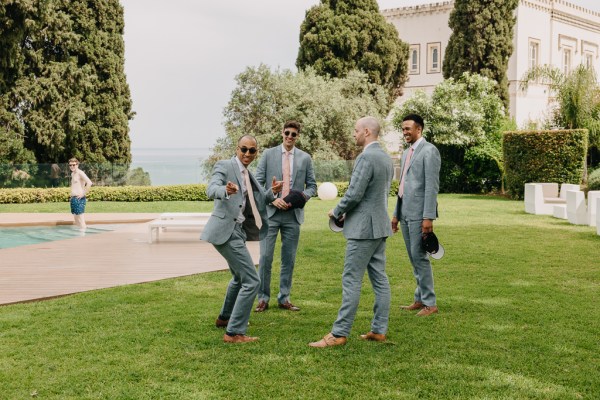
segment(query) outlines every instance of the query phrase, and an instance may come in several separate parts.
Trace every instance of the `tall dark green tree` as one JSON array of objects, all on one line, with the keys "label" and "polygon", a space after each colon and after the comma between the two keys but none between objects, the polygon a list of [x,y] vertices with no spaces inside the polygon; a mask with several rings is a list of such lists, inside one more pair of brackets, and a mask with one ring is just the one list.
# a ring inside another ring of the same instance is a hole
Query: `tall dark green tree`
[{"label": "tall dark green tree", "polygon": [[318,74],[341,78],[345,77],[351,70],[357,69],[367,74],[371,82],[385,87],[390,93],[392,101],[399,94],[407,78],[408,45],[401,41],[394,26],[386,21],[380,13],[376,0],[321,0],[321,4],[309,9],[301,26],[300,37],[300,45],[296,66],[301,70],[311,65]]},{"label": "tall dark green tree", "polygon": [[443,77],[459,79],[464,72],[476,73],[494,80],[498,83],[497,92],[507,108],[509,99],[507,72],[509,58],[513,51],[513,28],[516,21],[514,14],[519,0],[455,0],[454,8],[450,15],[449,26],[452,30],[446,51],[443,64]]},{"label": "tall dark green tree", "polygon": [[34,152],[37,162],[64,162],[73,155],[87,162],[110,162],[128,164],[131,158],[127,123],[132,117],[130,93],[124,74],[123,9],[117,0],[24,0],[5,2],[0,10],[0,21],[4,22],[2,39],[10,53],[0,59],[0,87],[4,112],[14,114],[13,123],[2,126],[9,138],[22,132],[24,147]]},{"label": "tall dark green tree", "polygon": [[35,162],[34,153],[24,148],[25,136],[24,128],[17,115],[11,107],[10,93],[22,71],[24,62],[22,47],[23,39],[25,35],[25,19],[28,15],[27,10],[33,5],[33,0],[24,0],[20,2],[0,2],[0,50],[0,97],[0,163],[10,162],[16,164]]}]

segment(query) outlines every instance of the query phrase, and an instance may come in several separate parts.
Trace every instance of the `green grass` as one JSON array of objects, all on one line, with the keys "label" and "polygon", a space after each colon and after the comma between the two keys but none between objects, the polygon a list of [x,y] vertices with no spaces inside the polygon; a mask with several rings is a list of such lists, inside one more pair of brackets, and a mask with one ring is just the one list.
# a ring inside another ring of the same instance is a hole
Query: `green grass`
[{"label": "green grass", "polygon": [[[525,214],[523,203],[498,198],[460,195],[440,195],[440,218],[434,229],[447,250],[444,259],[433,262],[440,314],[422,320],[398,307],[411,302],[414,283],[401,235],[388,239],[388,272],[392,287],[392,309],[387,344],[364,342],[356,337],[369,330],[373,297],[368,278],[364,282],[360,307],[347,346],[314,350],[306,345],[329,332],[341,301],[341,276],[345,240],[328,230],[326,213],[336,202],[309,201],[295,271],[292,301],[303,309],[297,314],[273,308],[264,313],[252,315],[249,334],[261,337],[259,342],[240,346],[222,344],[223,331],[213,327],[230,274],[221,272],[83,293],[48,301],[0,307],[0,399],[24,399],[34,395],[42,399],[486,399],[598,399],[600,395],[600,255],[600,238],[592,227],[578,226],[550,217]],[[208,211],[213,204],[187,203],[155,203],[151,209],[141,202],[118,207],[90,203],[96,212],[129,211]],[[24,204],[9,211],[65,211],[39,208]],[[272,290],[276,292],[279,265],[275,263]]]}]

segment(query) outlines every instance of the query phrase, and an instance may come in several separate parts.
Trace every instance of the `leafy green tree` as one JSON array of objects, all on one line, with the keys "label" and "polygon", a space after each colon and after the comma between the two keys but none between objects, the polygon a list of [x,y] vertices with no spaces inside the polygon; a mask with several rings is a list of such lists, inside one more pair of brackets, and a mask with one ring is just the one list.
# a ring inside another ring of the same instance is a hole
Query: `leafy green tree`
[{"label": "leafy green tree", "polygon": [[362,116],[369,115],[383,119],[388,108],[386,91],[383,87],[369,82],[366,74],[356,71],[350,72],[346,78],[331,78],[318,75],[311,67],[297,73],[286,70],[271,71],[266,65],[250,67],[236,77],[237,84],[224,111],[224,123],[226,135],[219,139],[205,165],[206,168],[211,168],[217,160],[232,157],[235,153],[238,138],[245,134],[251,134],[256,137],[261,150],[281,143],[281,130],[285,120],[298,120],[303,126],[297,145],[312,155],[314,160],[353,160],[360,150],[355,145],[353,130],[355,121]]},{"label": "leafy green tree", "polygon": [[33,151],[38,162],[60,162],[74,156],[87,162],[112,162],[125,164],[130,162],[130,142],[128,134],[128,122],[132,117],[130,93],[124,74],[123,10],[117,0],[92,2],[61,0],[24,0],[4,3],[0,20],[6,23],[1,33],[9,54],[0,59],[0,75],[3,79],[0,93],[4,112],[14,114],[13,123],[6,128],[8,137],[24,136],[24,147]]},{"label": "leafy green tree", "polygon": [[528,70],[522,78],[520,88],[525,91],[532,82],[549,86],[551,97],[556,99],[557,107],[551,117],[549,122],[551,126],[573,129],[585,128],[589,130],[589,145],[600,149],[600,86],[597,80],[595,70],[584,65],[580,65],[566,75],[558,68],[545,65]]},{"label": "leafy green tree", "polygon": [[449,19],[449,26],[452,30],[443,63],[443,72],[444,78],[460,78],[464,72],[476,73],[494,80],[498,83],[496,90],[507,108],[509,100],[507,72],[509,58],[513,50],[513,30],[516,20],[514,13],[518,5],[518,0],[455,0],[454,7]]},{"label": "leafy green tree", "polygon": [[450,78],[437,85],[431,96],[420,90],[394,111],[393,124],[400,131],[403,117],[410,113],[420,114],[425,120],[424,136],[438,147],[442,156],[441,189],[446,192],[481,192],[501,188],[503,168],[501,134],[507,121],[503,104],[495,89],[496,82],[488,78],[475,74],[465,73],[458,79]]},{"label": "leafy green tree", "polygon": [[408,45],[399,39],[397,30],[380,14],[376,0],[321,0],[321,4],[309,9],[301,26],[300,37],[300,46],[296,64],[299,70],[312,66],[318,74],[343,78],[356,69],[365,72],[372,83],[381,85],[388,89],[391,101],[401,93],[401,89],[407,79],[408,57]]}]

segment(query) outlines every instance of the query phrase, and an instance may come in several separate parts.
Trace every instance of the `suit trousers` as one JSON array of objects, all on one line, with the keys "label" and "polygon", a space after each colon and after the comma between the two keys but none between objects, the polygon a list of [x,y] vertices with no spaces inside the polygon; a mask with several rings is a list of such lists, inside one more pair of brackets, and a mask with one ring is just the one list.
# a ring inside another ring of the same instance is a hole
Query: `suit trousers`
[{"label": "suit trousers", "polygon": [[213,245],[216,249],[227,261],[232,277],[229,283],[223,305],[220,314],[220,318],[229,320],[227,328],[227,332],[233,334],[245,334],[246,332],[254,300],[257,294],[259,286],[259,278],[250,254],[246,246],[246,235],[242,228],[242,224],[236,223],[233,233],[227,242],[221,245]]},{"label": "suit trousers", "polygon": [[269,220],[269,227],[267,235],[260,243],[260,258],[259,265],[260,287],[257,300],[269,303],[270,295],[271,273],[275,247],[278,234],[281,231],[281,258],[280,289],[278,296],[278,303],[282,304],[289,300],[291,290],[293,273],[300,234],[300,224],[297,222],[294,211],[282,211],[278,210]]},{"label": "suit trousers", "polygon": [[332,329],[332,333],[339,336],[348,337],[350,333],[359,304],[362,282],[365,271],[367,271],[375,295],[374,314],[371,324],[371,332],[382,334],[387,334],[391,298],[389,281],[385,270],[386,264],[385,250],[386,246],[386,237],[376,239],[348,239],[347,242],[342,283],[343,294],[342,303]]},{"label": "suit trousers", "polygon": [[409,258],[413,268],[413,272],[417,285],[414,294],[414,301],[422,303],[427,306],[432,306],[436,305],[436,296],[434,290],[434,283],[432,269],[429,257],[425,251],[421,248],[422,234],[422,220],[410,220],[400,219],[400,225]]}]

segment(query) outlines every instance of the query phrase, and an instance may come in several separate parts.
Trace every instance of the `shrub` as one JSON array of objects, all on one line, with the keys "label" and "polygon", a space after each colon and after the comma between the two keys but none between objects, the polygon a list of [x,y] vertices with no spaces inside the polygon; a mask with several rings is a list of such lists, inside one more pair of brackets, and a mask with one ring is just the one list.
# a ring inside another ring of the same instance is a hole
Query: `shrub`
[{"label": "shrub", "polygon": [[524,184],[528,182],[548,182],[581,184],[586,158],[588,139],[588,132],[585,128],[576,130],[534,131],[518,131],[508,132],[504,134],[503,146],[507,189],[514,198],[523,198]]},{"label": "shrub", "polygon": [[[93,186],[87,196],[87,200],[94,201],[146,202],[155,201],[210,201],[206,193],[207,184],[191,184],[187,185],[150,186],[135,186],[107,187]],[[34,188],[0,189],[0,204],[24,203],[66,202],[70,199],[70,188]],[[338,197],[342,197],[348,189],[349,182],[333,182],[338,190]],[[397,196],[399,181],[391,181],[390,196]]]},{"label": "shrub", "polygon": [[588,188],[590,191],[595,190],[600,190],[600,167],[592,172],[588,175]]},{"label": "shrub", "polygon": [[[136,202],[161,201],[206,201],[210,200],[206,193],[206,184],[191,184],[187,185],[153,186],[155,187],[142,186],[103,187],[99,186],[93,186],[87,196],[88,200],[95,201],[113,201]],[[61,202],[68,201],[70,194],[70,188],[25,188],[21,189],[0,189],[0,203],[28,203]]]}]

